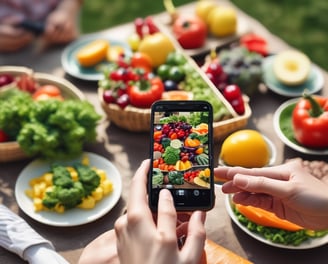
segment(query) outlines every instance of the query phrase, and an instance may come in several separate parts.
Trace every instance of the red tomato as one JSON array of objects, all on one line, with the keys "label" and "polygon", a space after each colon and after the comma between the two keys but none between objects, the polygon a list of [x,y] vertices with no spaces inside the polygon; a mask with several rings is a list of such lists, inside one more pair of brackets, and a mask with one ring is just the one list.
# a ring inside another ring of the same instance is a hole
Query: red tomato
[{"label": "red tomato", "polygon": [[158,77],[154,77],[153,79],[147,80],[142,79],[129,86],[128,91],[129,98],[130,100],[130,104],[136,107],[143,108],[149,108],[155,101],[160,100],[164,91],[164,85],[160,78]]},{"label": "red tomato", "polygon": [[178,16],[173,25],[173,31],[176,38],[182,47],[186,49],[190,49],[199,48],[203,46],[205,42],[207,34],[207,28],[205,22],[196,16],[188,15]]},{"label": "red tomato", "polygon": [[9,140],[9,136],[2,130],[0,130],[0,142],[5,142]]},{"label": "red tomato", "polygon": [[151,72],[152,70],[152,60],[149,55],[146,54],[141,52],[136,52],[132,55],[131,59],[131,63],[130,63],[133,68],[141,68],[145,70],[147,72]]},{"label": "red tomato", "polygon": [[46,99],[55,98],[60,100],[64,100],[63,99],[61,92],[61,91],[57,86],[53,85],[43,85],[32,95],[34,96],[32,96],[34,100],[42,100]]}]

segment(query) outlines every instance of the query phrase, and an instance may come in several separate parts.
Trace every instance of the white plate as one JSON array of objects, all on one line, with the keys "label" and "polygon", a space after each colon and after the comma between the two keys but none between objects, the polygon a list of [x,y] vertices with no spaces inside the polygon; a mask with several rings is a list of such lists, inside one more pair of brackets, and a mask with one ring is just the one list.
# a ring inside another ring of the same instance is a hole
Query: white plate
[{"label": "white plate", "polygon": [[[287,133],[283,131],[287,129],[292,131],[292,111],[297,103],[301,98],[294,98],[285,102],[281,105],[278,108],[274,113],[273,122],[274,129],[278,136],[286,145],[295,150],[305,154],[316,155],[328,155],[328,149],[319,149],[307,148],[299,144],[293,136],[287,134]],[[282,125],[284,126],[282,129]],[[283,120],[283,125],[282,123]]]},{"label": "white plate", "polygon": [[[96,167],[105,171],[108,179],[112,181],[114,188],[113,192],[97,203],[93,209],[87,210],[77,208],[71,209],[62,214],[54,212],[49,212],[43,211],[35,213],[32,200],[25,194],[25,190],[30,189],[29,182],[32,178],[38,177],[49,170],[50,163],[40,160],[33,161],[23,169],[17,180],[15,188],[15,194],[18,205],[28,216],[41,223],[53,226],[75,226],[91,222],[103,216],[111,210],[116,204],[121,196],[122,188],[122,181],[120,173],[112,163],[103,157],[92,153],[85,152],[84,154],[88,155],[90,161],[90,165]],[[69,162],[64,162],[61,164],[68,164],[81,159],[76,159]]]},{"label": "white plate", "polygon": [[76,58],[76,54],[80,48],[97,39],[107,39],[111,46],[119,46],[123,47],[127,55],[131,55],[131,50],[127,43],[109,38],[105,36],[97,34],[92,34],[94,35],[89,35],[81,38],[73,42],[66,47],[62,54],[61,58],[61,62],[62,66],[67,73],[77,78],[85,80],[94,81],[98,81],[103,79],[103,73],[101,70],[101,66],[105,65],[110,63],[105,61],[98,64],[93,67],[82,67],[78,62]]},{"label": "white plate", "polygon": [[237,217],[233,211],[231,196],[230,194],[226,194],[225,201],[226,208],[230,217],[237,226],[250,236],[259,241],[274,247],[289,249],[294,249],[298,250],[307,249],[318,247],[324,245],[328,243],[328,235],[326,235],[320,238],[310,239],[304,242],[297,246],[274,243],[255,233],[250,231],[249,229],[240,223]]},{"label": "white plate", "polygon": [[264,59],[262,64],[263,72],[263,80],[267,87],[274,92],[281,95],[289,97],[297,97],[302,96],[305,89],[306,89],[310,95],[319,91],[323,88],[324,83],[324,79],[323,75],[318,67],[313,64],[312,65],[310,74],[307,80],[303,84],[295,86],[289,86],[285,85],[278,81],[274,74],[272,67],[275,54]]}]

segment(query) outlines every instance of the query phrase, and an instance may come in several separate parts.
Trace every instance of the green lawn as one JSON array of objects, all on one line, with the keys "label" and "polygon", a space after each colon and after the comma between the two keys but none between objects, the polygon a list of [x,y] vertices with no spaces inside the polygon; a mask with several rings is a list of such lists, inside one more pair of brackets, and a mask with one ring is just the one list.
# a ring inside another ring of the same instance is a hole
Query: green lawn
[{"label": "green lawn", "polygon": [[[238,0],[231,1],[242,10],[261,22],[273,33],[285,40],[289,44],[301,50],[305,53],[316,63],[328,71],[328,64],[326,48],[328,41],[328,35],[326,31],[328,27],[328,1],[324,0],[317,0],[313,1],[303,0],[264,0],[260,1]],[[143,17],[152,14],[165,11],[161,0],[142,0],[134,1],[122,0],[118,1],[100,0],[84,1],[82,12],[81,26],[84,33],[91,32],[107,28],[115,25],[132,21],[138,16]],[[189,0],[174,0],[176,7],[186,3],[194,2]]]}]

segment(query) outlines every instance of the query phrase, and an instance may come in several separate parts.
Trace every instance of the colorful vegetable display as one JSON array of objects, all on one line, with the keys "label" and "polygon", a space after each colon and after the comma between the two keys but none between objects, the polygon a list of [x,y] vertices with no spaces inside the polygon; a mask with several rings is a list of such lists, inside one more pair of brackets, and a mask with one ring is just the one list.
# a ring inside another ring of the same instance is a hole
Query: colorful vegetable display
[{"label": "colorful vegetable display", "polygon": [[154,126],[153,136],[154,140],[153,151],[153,162],[154,174],[153,184],[161,181],[157,169],[159,169],[164,175],[162,184],[174,184],[181,185],[186,182],[193,183],[209,189],[210,170],[208,167],[209,163],[208,148],[208,127],[206,114],[195,112],[188,115],[172,115],[161,118],[160,123]]}]

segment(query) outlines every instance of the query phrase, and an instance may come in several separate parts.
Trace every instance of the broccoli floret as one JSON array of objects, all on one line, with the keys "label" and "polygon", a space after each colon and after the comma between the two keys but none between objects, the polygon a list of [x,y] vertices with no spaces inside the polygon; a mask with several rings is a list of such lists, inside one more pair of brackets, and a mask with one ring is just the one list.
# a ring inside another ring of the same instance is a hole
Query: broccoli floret
[{"label": "broccoli floret", "polygon": [[58,188],[57,196],[60,204],[62,204],[65,208],[66,209],[74,208],[75,207],[82,202],[82,199],[84,195],[83,187],[82,190],[80,186],[76,187],[75,183],[72,188]]},{"label": "broccoli floret", "polygon": [[51,170],[53,174],[53,180],[52,178],[53,184],[54,185],[63,188],[69,188],[73,186],[73,181],[69,172],[66,167],[60,165],[54,164],[51,166]]},{"label": "broccoli floret", "polygon": [[172,165],[176,164],[176,163],[180,158],[180,149],[176,149],[170,146],[168,146],[163,154],[163,158],[165,162],[166,163]]},{"label": "broccoli floret", "polygon": [[84,191],[84,195],[87,196],[89,195],[99,186],[100,182],[100,176],[93,170],[88,166],[84,165],[80,163],[76,163],[74,166],[74,167],[78,174],[79,180],[82,183]]},{"label": "broccoli floret", "polygon": [[101,116],[96,113],[92,105],[88,101],[67,100],[63,101],[55,100],[43,100],[34,102],[34,107],[30,115],[29,122],[23,125],[18,135],[17,140],[24,151],[28,154],[33,155],[38,155],[49,160],[58,159],[65,159],[74,157],[78,155],[82,152],[84,143],[92,141],[96,139],[96,126]]},{"label": "broccoli floret", "polygon": [[15,140],[17,136],[23,125],[29,121],[30,117],[31,110],[34,105],[34,103],[29,93],[21,91],[17,89],[10,89],[0,94],[0,129],[4,131],[11,139]]},{"label": "broccoli floret", "polygon": [[54,149],[57,149],[59,140],[60,140],[60,135],[54,130],[49,130],[47,126],[46,126],[41,123],[30,123],[24,125],[20,131],[17,137],[17,141],[22,149],[29,155],[35,155],[41,153],[45,153],[49,150],[53,152]]},{"label": "broccoli floret", "polygon": [[70,209],[75,207],[81,203],[84,196],[84,192],[82,184],[79,182],[74,182],[72,186],[66,188],[59,186],[55,186],[51,192],[47,192],[45,197],[42,201],[43,205],[50,209],[54,208],[57,204],[62,205],[66,208],[64,209]]}]

